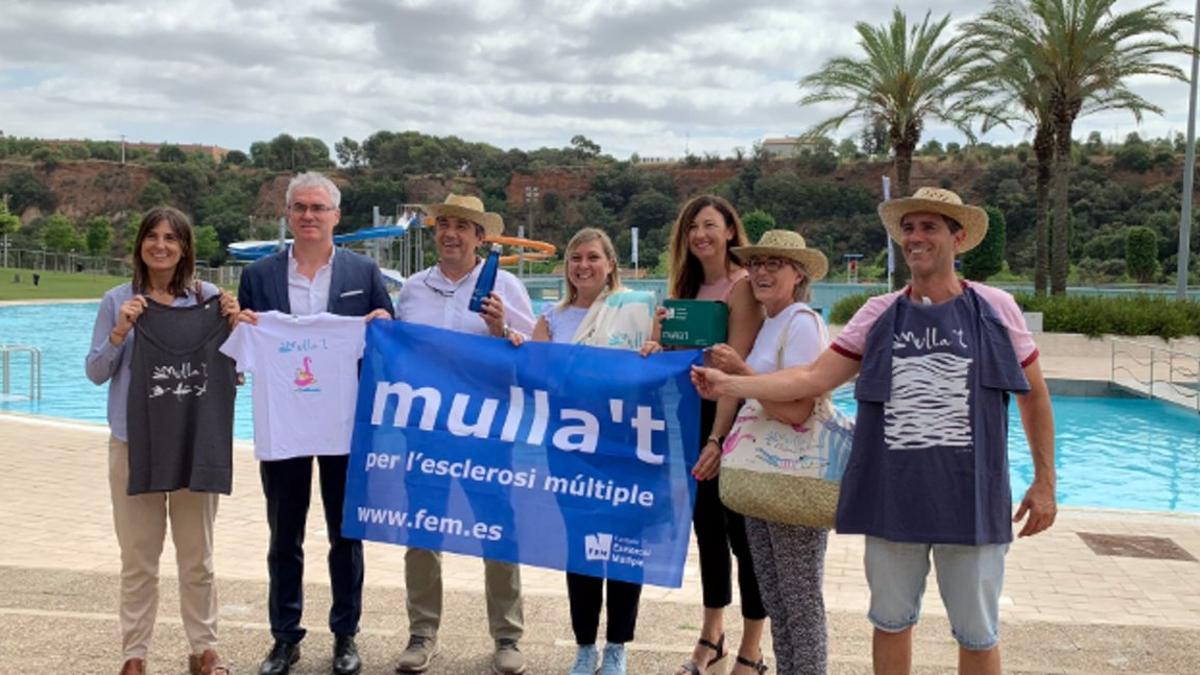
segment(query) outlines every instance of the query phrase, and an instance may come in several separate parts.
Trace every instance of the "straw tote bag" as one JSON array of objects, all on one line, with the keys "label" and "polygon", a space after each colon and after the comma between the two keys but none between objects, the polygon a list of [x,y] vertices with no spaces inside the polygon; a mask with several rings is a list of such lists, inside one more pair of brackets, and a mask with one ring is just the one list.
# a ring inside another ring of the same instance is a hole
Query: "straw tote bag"
[{"label": "straw tote bag", "polygon": [[[724,443],[719,485],[721,502],[736,512],[768,521],[824,528],[834,528],[841,479],[850,456],[854,422],[834,406],[828,394],[817,399],[811,416],[802,425],[791,425],[769,418],[757,400],[749,399],[742,406]],[[777,353],[777,364],[781,367],[791,320],[799,313],[808,313],[817,320],[824,348],[829,342],[825,326],[819,315],[805,307],[794,313],[782,332]]]}]

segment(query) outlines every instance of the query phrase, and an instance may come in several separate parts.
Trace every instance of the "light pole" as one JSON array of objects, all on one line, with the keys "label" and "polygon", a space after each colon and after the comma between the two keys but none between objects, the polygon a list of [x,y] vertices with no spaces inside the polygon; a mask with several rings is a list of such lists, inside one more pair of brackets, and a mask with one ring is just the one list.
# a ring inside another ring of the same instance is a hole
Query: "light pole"
[{"label": "light pole", "polygon": [[525,186],[525,199],[527,208],[528,228],[528,235],[531,240],[533,237],[533,211],[535,203],[539,198],[540,192],[538,186]]},{"label": "light pole", "polygon": [[1200,0],[1197,0],[1195,13],[1193,18],[1194,26],[1194,35],[1188,116],[1187,139],[1185,154],[1179,243],[1177,257],[1177,299],[1184,301],[1187,297],[1188,275],[1188,260],[1190,252],[1190,234],[1195,158],[1195,120],[1196,116],[1198,61],[1200,54],[1196,51],[1200,44]]}]

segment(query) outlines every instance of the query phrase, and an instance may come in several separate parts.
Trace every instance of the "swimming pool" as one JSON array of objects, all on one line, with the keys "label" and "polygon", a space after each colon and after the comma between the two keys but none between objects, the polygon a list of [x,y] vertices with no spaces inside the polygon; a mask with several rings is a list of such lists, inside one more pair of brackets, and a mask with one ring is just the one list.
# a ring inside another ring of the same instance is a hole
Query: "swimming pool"
[{"label": "swimming pool", "polygon": [[[1056,424],[1059,500],[1066,505],[1162,511],[1200,512],[1200,415],[1161,402],[1139,399],[1056,396],[1053,402]],[[42,350],[43,400],[0,402],[0,409],[105,423],[107,386],[94,386],[83,373],[98,303],[81,303],[0,307],[0,343],[30,344]],[[1010,407],[1010,435],[1009,452],[1013,493],[1019,499],[1033,478],[1033,468],[1015,404]],[[243,387],[235,405],[235,435],[243,440],[253,438],[249,387]],[[26,360],[22,357],[13,357],[13,391],[24,392]],[[855,405],[849,390],[841,390],[835,399],[850,413]]]}]

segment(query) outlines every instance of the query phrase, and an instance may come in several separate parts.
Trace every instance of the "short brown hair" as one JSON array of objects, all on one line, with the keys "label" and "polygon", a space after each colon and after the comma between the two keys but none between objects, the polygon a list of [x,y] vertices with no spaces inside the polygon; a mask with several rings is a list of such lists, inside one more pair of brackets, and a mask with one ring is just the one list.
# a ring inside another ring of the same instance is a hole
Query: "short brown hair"
[{"label": "short brown hair", "polygon": [[183,297],[192,282],[195,271],[195,250],[193,228],[187,216],[179,210],[168,206],[160,206],[150,210],[142,217],[135,240],[132,254],[133,278],[133,287],[136,293],[143,293],[148,290],[149,270],[141,254],[142,245],[149,234],[160,222],[167,222],[178,239],[181,249],[181,256],[168,285],[168,291],[176,297]]}]

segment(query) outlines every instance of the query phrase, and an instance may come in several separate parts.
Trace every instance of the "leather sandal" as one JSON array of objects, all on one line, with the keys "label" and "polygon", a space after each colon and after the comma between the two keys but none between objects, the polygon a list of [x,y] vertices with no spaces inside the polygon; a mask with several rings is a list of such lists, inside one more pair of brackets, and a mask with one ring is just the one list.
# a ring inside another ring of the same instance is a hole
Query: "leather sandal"
[{"label": "leather sandal", "polygon": [[714,655],[701,670],[695,662],[690,660],[681,665],[677,673],[685,673],[688,675],[705,675],[712,667],[720,662],[725,658],[726,654],[724,647],[725,641],[725,635],[723,632],[716,643],[702,637],[698,639],[697,644],[713,651]]},{"label": "leather sandal", "polygon": [[190,654],[188,658],[190,675],[230,675],[231,671],[221,660],[216,651],[211,649],[207,649],[201,654]]},{"label": "leather sandal", "polygon": [[761,656],[757,661],[753,661],[744,657],[739,654],[736,657],[736,664],[752,668],[757,675],[763,675],[769,670],[765,663]]}]

